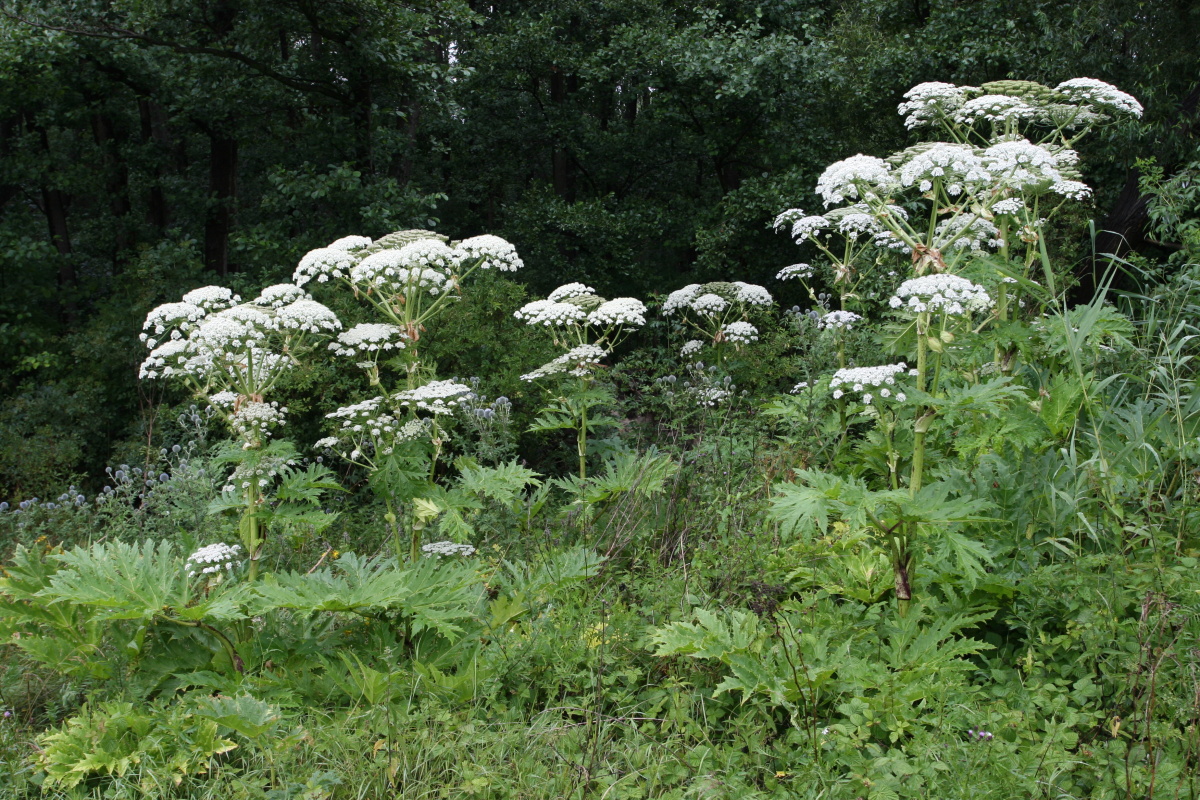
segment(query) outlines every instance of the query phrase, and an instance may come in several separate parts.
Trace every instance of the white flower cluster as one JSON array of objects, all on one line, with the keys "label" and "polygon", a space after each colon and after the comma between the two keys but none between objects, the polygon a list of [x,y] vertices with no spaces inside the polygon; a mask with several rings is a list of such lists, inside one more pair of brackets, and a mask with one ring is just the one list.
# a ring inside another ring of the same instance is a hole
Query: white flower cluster
[{"label": "white flower cluster", "polygon": [[573,348],[566,353],[543,365],[534,371],[520,376],[523,381],[532,381],[553,375],[566,373],[578,377],[585,377],[591,374],[608,353],[604,348],[591,344],[584,344]]},{"label": "white flower cluster", "polygon": [[757,328],[749,322],[741,321],[735,321],[726,324],[722,327],[718,337],[736,345],[747,344],[759,340],[759,332]]},{"label": "white flower cluster", "polygon": [[337,341],[330,343],[329,349],[338,355],[352,357],[360,355],[375,355],[386,351],[404,349],[406,336],[398,326],[384,323],[361,323],[337,335]]},{"label": "white flower cluster", "polygon": [[412,406],[439,416],[453,413],[453,409],[464,396],[471,393],[471,387],[451,380],[441,380],[431,382],[417,388],[397,393],[393,398],[399,406]]},{"label": "white flower cluster", "polygon": [[729,301],[714,293],[709,292],[699,295],[688,305],[694,312],[704,315],[717,315],[724,311],[729,305]]},{"label": "white flower cluster", "polygon": [[992,204],[991,211],[994,216],[1004,215],[1015,215],[1025,208],[1025,202],[1020,198],[1007,198]]},{"label": "white flower cluster", "polygon": [[327,246],[328,249],[341,250],[349,252],[353,252],[365,249],[372,244],[372,240],[368,237],[357,235],[349,235],[339,239]]},{"label": "white flower cluster", "polygon": [[774,223],[774,227],[777,231],[786,225],[791,225],[791,235],[797,242],[811,237],[815,237],[823,230],[829,227],[830,221],[825,216],[817,215],[806,215],[802,209],[789,209],[778,216]]},{"label": "white flower cluster", "polygon": [[936,143],[927,149],[915,155],[900,168],[900,183],[907,187],[915,185],[923,193],[931,191],[935,182],[941,182],[949,196],[957,196],[967,189],[990,182],[993,175],[985,168],[983,160],[973,149],[964,145],[941,143]]},{"label": "white flower cluster", "polygon": [[563,302],[572,298],[588,295],[594,295],[595,292],[593,288],[577,282],[573,282],[561,286],[551,292],[546,299],[552,302]]},{"label": "white flower cluster", "polygon": [[999,231],[993,223],[985,219],[963,214],[944,220],[938,224],[934,233],[935,246],[940,249],[950,249],[969,250],[980,252],[986,247],[999,248],[1003,243],[999,237]]},{"label": "white flower cluster", "polygon": [[983,119],[993,124],[1032,118],[1037,114],[1037,109],[1020,98],[1010,96],[993,94],[979,97],[966,101],[954,114],[954,120],[960,124],[971,125]]},{"label": "white flower cluster", "polygon": [[1042,146],[1034,144],[1023,138],[996,143],[983,152],[983,162],[995,177],[1017,191],[1041,190],[1064,179],[1059,168],[1074,163],[1078,157],[1074,151],[1067,150],[1055,153]]},{"label": "white flower cluster", "polygon": [[426,557],[432,557],[438,559],[451,556],[469,556],[474,554],[477,550],[472,545],[466,544],[461,544],[450,541],[441,541],[422,545],[421,550]]},{"label": "white flower cluster", "polygon": [[170,331],[170,339],[178,339],[196,326],[207,314],[203,308],[195,304],[187,302],[176,302],[161,305],[150,311],[145,320],[140,338],[148,347],[154,348],[165,334]]},{"label": "white flower cluster", "polygon": [[664,314],[670,315],[677,311],[687,308],[700,292],[701,284],[690,284],[680,289],[671,292],[663,303],[662,310]]},{"label": "white flower cluster", "polygon": [[831,330],[835,329],[844,330],[851,330],[855,324],[862,319],[861,315],[852,312],[841,310],[837,310],[826,313],[817,320],[818,329],[823,330]]},{"label": "white flower cluster", "polygon": [[187,292],[182,298],[183,303],[194,305],[202,309],[207,313],[223,310],[241,302],[241,298],[228,288],[217,286],[206,286]]},{"label": "white flower cluster", "polygon": [[811,279],[814,273],[814,268],[810,265],[806,263],[799,263],[785,267],[778,272],[776,276],[777,280],[788,280],[793,278],[806,279]]},{"label": "white flower cluster", "polygon": [[278,402],[245,401],[231,416],[231,425],[236,433],[245,440],[243,448],[248,449],[260,443],[271,435],[271,430],[285,424],[287,408],[279,406]]},{"label": "white flower cluster", "polygon": [[737,281],[732,283],[736,287],[735,294],[736,300],[747,305],[752,305],[767,306],[773,304],[774,300],[768,290],[759,285]]},{"label": "white flower cluster", "polygon": [[546,327],[557,326],[564,326],[582,323],[586,320],[587,314],[582,308],[574,304],[565,302],[559,302],[549,299],[531,301],[513,314],[516,318],[524,321],[529,325],[541,325]]},{"label": "white flower cluster", "polygon": [[256,305],[265,306],[277,309],[301,299],[311,300],[310,296],[297,285],[292,284],[280,284],[267,287],[263,289],[258,298],[253,301]]},{"label": "white flower cluster", "polygon": [[640,301],[634,298],[626,297],[606,301],[587,315],[588,323],[599,327],[620,326],[639,327],[645,325],[646,306]]},{"label": "white flower cluster", "polygon": [[233,492],[239,489],[246,490],[256,485],[261,489],[265,488],[278,476],[297,466],[296,458],[273,456],[265,456],[251,462],[244,462],[238,465],[229,478],[229,483],[223,487],[223,492]]},{"label": "white flower cluster", "polygon": [[298,286],[302,286],[314,279],[319,283],[327,282],[331,278],[348,279],[351,270],[357,263],[349,248],[330,246],[309,251],[300,261],[293,275],[293,282]]},{"label": "white flower cluster", "polygon": [[681,356],[685,358],[691,357],[702,350],[704,346],[704,342],[700,340],[696,340],[692,339],[685,343],[681,349]]},{"label": "white flower cluster", "polygon": [[866,367],[843,368],[836,371],[830,381],[829,385],[834,399],[840,399],[848,389],[861,394],[859,400],[865,405],[870,405],[874,399],[874,392],[868,390],[878,389],[878,397],[903,402],[907,399],[903,392],[893,393],[892,387],[896,384],[896,377],[908,370],[907,363],[901,362],[897,364]]},{"label": "white flower cluster", "polygon": [[313,444],[316,449],[333,449],[344,439],[352,444],[351,452],[341,454],[352,461],[357,461],[369,451],[388,456],[393,450],[396,443],[425,437],[429,435],[431,422],[427,419],[413,419],[401,425],[382,405],[383,398],[376,397],[335,410],[325,416],[330,419],[341,419],[341,426],[337,436],[324,437]]},{"label": "white flower cluster", "polygon": [[895,184],[889,165],[880,158],[859,154],[828,166],[817,181],[817,191],[822,197],[826,206],[843,203],[848,199],[857,199],[870,200],[878,199],[878,192],[886,192]]},{"label": "white flower cluster", "polygon": [[905,101],[898,106],[898,113],[902,116],[907,115],[905,119],[905,127],[910,130],[929,124],[940,117],[947,116],[958,109],[966,100],[966,87],[959,87],[952,84],[940,82],[925,82],[914,87],[904,94]]},{"label": "white flower cluster", "polygon": [[454,250],[461,262],[478,260],[480,269],[494,269],[505,272],[515,272],[524,266],[523,261],[517,254],[515,246],[498,236],[487,234],[469,238],[458,243]]},{"label": "white flower cluster", "polygon": [[1064,180],[1054,183],[1050,188],[1051,191],[1069,199],[1080,201],[1086,201],[1091,195],[1091,188],[1084,183],[1073,180]]},{"label": "white flower cluster", "polygon": [[938,311],[953,315],[960,315],[992,306],[992,300],[984,288],[962,277],[950,274],[932,274],[904,281],[889,302],[892,308],[903,308],[914,313]]},{"label": "white flower cluster", "polygon": [[228,545],[224,543],[215,543],[201,548],[190,555],[187,560],[184,567],[187,577],[191,578],[199,575],[219,573],[223,570],[227,572],[232,571],[241,549],[240,545]]},{"label": "white flower cluster", "polygon": [[422,239],[408,244],[399,249],[382,250],[368,256],[349,271],[350,280],[357,284],[364,285],[386,294],[409,294],[423,290],[434,296],[441,294],[453,280],[445,269],[435,268],[454,260],[453,250],[437,239]]},{"label": "white flower cluster", "polygon": [[277,309],[277,318],[280,325],[283,329],[312,333],[329,332],[341,330],[341,322],[331,310],[322,304],[310,299],[302,298]]},{"label": "white flower cluster", "polygon": [[1132,96],[1117,89],[1112,85],[1096,79],[1088,78],[1076,78],[1061,82],[1054,90],[1077,103],[1085,103],[1101,111],[1122,114],[1127,114],[1140,118],[1143,113],[1143,106]]},{"label": "white flower cluster", "polygon": [[726,400],[732,397],[732,391],[723,388],[712,386],[696,386],[689,389],[690,392],[695,399],[698,406],[705,407],[715,407]]}]

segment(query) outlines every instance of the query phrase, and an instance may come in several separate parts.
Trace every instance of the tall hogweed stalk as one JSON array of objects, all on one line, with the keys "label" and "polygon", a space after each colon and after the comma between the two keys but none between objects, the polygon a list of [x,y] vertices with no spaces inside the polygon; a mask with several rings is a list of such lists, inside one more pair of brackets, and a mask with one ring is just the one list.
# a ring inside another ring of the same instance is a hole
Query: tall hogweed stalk
[{"label": "tall hogweed stalk", "polygon": [[[269,515],[269,492],[277,479],[288,477],[298,464],[295,449],[285,442],[270,442],[271,437],[286,423],[287,408],[268,398],[282,376],[320,343],[343,327],[334,313],[291,283],[266,287],[257,298],[245,303],[227,287],[207,286],[186,293],[179,302],[161,305],[148,314],[140,337],[151,351],[140,368],[140,378],[173,380],[183,384],[196,397],[207,402],[225,422],[240,445],[226,452],[222,459],[234,465],[221,507],[241,507],[240,537],[249,561],[248,579],[255,579],[266,538],[263,517]],[[322,468],[308,470],[309,484],[319,489],[334,486]]]},{"label": "tall hogweed stalk", "polygon": [[597,386],[597,373],[603,362],[631,332],[645,325],[646,307],[640,300],[629,297],[608,300],[595,294],[594,289],[581,283],[569,283],[557,288],[545,299],[533,301],[515,312],[514,316],[528,325],[549,332],[556,346],[564,350],[563,354],[521,377],[525,381],[549,380],[558,382],[559,390],[550,404],[543,408],[532,428],[536,431],[575,430],[579,477],[586,480],[589,426],[594,429],[598,423],[590,414],[592,410],[612,402],[611,393]]},{"label": "tall hogweed stalk", "polygon": [[[472,397],[472,386],[453,380],[437,380],[431,364],[421,357],[421,338],[441,314],[462,297],[464,283],[476,271],[516,272],[524,265],[512,244],[496,236],[482,235],[455,242],[430,231],[414,230],[393,233],[374,241],[364,236],[349,236],[304,255],[294,273],[295,285],[328,284],[347,290],[371,309],[376,319],[343,330],[329,346],[334,354],[361,369],[375,396],[326,414],[336,426],[335,434],[316,442],[318,449],[330,451],[368,471],[373,489],[383,500],[397,559],[418,559],[424,528],[438,512],[436,504],[414,503],[408,518],[408,542],[401,534],[401,504],[431,493],[441,453],[448,439],[447,420],[459,405]],[[391,385],[380,363],[398,366],[400,383]]]},{"label": "tall hogweed stalk", "polygon": [[[1001,414],[1015,401],[1029,401],[1032,389],[1016,382],[1019,332],[1011,323],[1020,309],[1058,299],[1046,246],[1047,227],[1065,204],[1089,199],[1091,189],[1081,181],[1075,144],[1088,133],[1121,117],[1140,116],[1143,109],[1133,97],[1101,81],[1078,77],[1052,88],[1028,81],[999,81],[976,87],[927,82],[911,89],[898,109],[910,130],[930,131],[935,137],[883,158],[859,154],[828,166],[815,186],[826,208],[819,215],[792,208],[777,216],[775,229],[789,229],[796,241],[814,248],[823,258],[783,268],[777,277],[802,281],[813,299],[818,281],[835,289],[839,307],[820,316],[826,327],[852,326],[875,311],[890,315],[898,325],[892,345],[904,359],[884,365],[850,366],[840,348],[838,370],[826,381],[796,386],[796,392],[828,392],[846,423],[848,411],[873,421],[885,452],[884,489],[856,494],[859,513],[891,546],[897,596],[902,613],[912,595],[912,569],[925,532],[954,523],[942,514],[930,518],[923,497],[938,493],[943,487],[926,487],[926,441],[937,422],[979,414]],[[775,509],[787,523],[823,525],[831,507],[845,507],[845,497],[806,472],[808,486],[787,486]],[[955,548],[968,571],[987,553],[964,545]],[[900,447],[899,426],[909,428]],[[900,472],[907,461],[907,487]]]}]

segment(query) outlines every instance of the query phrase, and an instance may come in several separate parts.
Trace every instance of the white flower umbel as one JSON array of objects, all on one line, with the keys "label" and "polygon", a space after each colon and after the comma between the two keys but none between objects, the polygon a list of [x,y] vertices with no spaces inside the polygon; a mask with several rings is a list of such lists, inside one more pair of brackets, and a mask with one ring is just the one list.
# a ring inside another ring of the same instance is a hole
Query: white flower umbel
[{"label": "white flower umbel", "polygon": [[1003,244],[999,237],[999,231],[993,223],[983,218],[963,214],[945,220],[937,225],[934,235],[934,248],[946,250],[969,250],[982,253],[987,247],[998,248]]},{"label": "white flower umbel", "polygon": [[233,571],[242,548],[238,545],[228,545],[224,543],[215,543],[201,548],[190,555],[185,563],[184,569],[187,577],[191,578],[200,575],[209,575],[220,574]]},{"label": "white flower umbel", "polygon": [[822,197],[826,207],[855,199],[874,200],[890,192],[895,182],[888,164],[880,158],[859,154],[828,166],[817,181],[817,191]]},{"label": "white flower umbel", "polygon": [[279,284],[264,288],[258,297],[253,302],[257,305],[269,307],[277,309],[301,299],[312,299],[305,291],[294,284]]},{"label": "white flower umbel", "polygon": [[663,303],[662,310],[665,315],[669,315],[689,307],[692,301],[700,294],[701,284],[690,284],[680,289],[671,292]]},{"label": "white flower umbel", "polygon": [[1089,105],[1098,111],[1121,115],[1131,115],[1140,119],[1143,113],[1143,107],[1134,97],[1105,82],[1091,78],[1075,78],[1060,83],[1054,90],[1075,102]]},{"label": "white flower umbel", "polygon": [[984,288],[962,277],[950,274],[933,274],[907,280],[901,284],[889,301],[892,308],[902,308],[913,313],[942,312],[952,315],[962,315],[992,306],[992,300]]},{"label": "white flower umbel", "polygon": [[439,559],[446,557],[460,556],[464,557],[472,555],[476,552],[476,548],[468,544],[461,544],[450,541],[440,541],[423,545],[421,549],[424,556]]},{"label": "white flower umbel", "polygon": [[524,266],[523,261],[518,255],[515,246],[498,236],[486,234],[469,238],[458,243],[454,249],[461,263],[479,261],[479,268],[487,270],[492,269],[504,272],[515,272]]},{"label": "white flower umbel", "polygon": [[734,321],[723,326],[718,337],[736,345],[748,344],[759,339],[759,332],[757,328],[749,322],[741,321]]},{"label": "white flower umbel", "polygon": [[640,301],[634,298],[626,297],[606,301],[587,315],[588,324],[600,327],[609,327],[620,326],[630,328],[637,328],[645,325],[646,306]]},{"label": "white flower umbel", "polygon": [[992,174],[985,168],[983,160],[974,149],[963,145],[942,143],[938,142],[909,159],[900,169],[900,183],[906,187],[915,186],[923,193],[931,191],[936,183],[940,183],[950,197],[956,197],[965,190],[969,191],[992,182]]},{"label": "white flower umbel", "polygon": [[849,392],[859,393],[858,400],[865,405],[870,405],[877,395],[882,398],[903,402],[906,398],[903,392],[893,392],[897,376],[907,372],[907,363],[901,362],[897,364],[866,367],[843,368],[836,371],[830,381],[829,388],[834,399],[839,399]]},{"label": "white flower umbel", "polygon": [[340,250],[352,253],[355,253],[363,250],[371,245],[372,241],[369,237],[358,235],[350,235],[341,238],[328,245],[326,249]]},{"label": "white flower umbel", "polygon": [[585,344],[573,348],[566,353],[543,365],[532,372],[522,375],[521,379],[528,382],[555,375],[564,374],[569,374],[576,377],[585,377],[591,375],[600,364],[601,360],[608,354],[604,348],[591,344]]},{"label": "white flower umbel", "polygon": [[405,334],[398,326],[384,323],[361,323],[337,335],[337,340],[329,344],[329,349],[339,356],[358,357],[366,356],[374,358],[382,353],[405,348]]},{"label": "white flower umbel", "polygon": [[530,302],[515,312],[514,316],[530,325],[539,325],[545,327],[575,325],[586,321],[587,313],[579,306],[565,302],[557,302],[547,299]]},{"label": "white flower umbel", "polygon": [[577,282],[573,282],[561,286],[551,292],[546,299],[552,302],[563,302],[572,298],[596,294],[593,288]]},{"label": "white flower umbel", "polygon": [[1072,151],[1062,151],[1055,153],[1046,148],[1023,139],[999,142],[986,149],[983,154],[983,162],[1000,183],[1019,192],[1034,191],[1043,191],[1053,184],[1064,180],[1059,167],[1074,163],[1078,156]]},{"label": "white flower umbel", "polygon": [[301,259],[293,275],[293,282],[300,287],[314,279],[319,283],[327,282],[331,278],[348,279],[352,269],[358,261],[347,248],[331,247],[311,250]]},{"label": "white flower umbel", "polygon": [[747,305],[756,306],[767,306],[772,305],[774,301],[769,291],[759,285],[746,283],[739,281],[732,282],[736,288],[735,295],[736,300]]},{"label": "white flower umbel", "polygon": [[804,263],[800,263],[785,267],[778,272],[776,276],[777,280],[787,280],[795,278],[804,280],[811,279],[814,273],[814,269],[810,264]]},{"label": "white flower umbel", "polygon": [[959,87],[952,84],[940,82],[925,82],[914,87],[904,94],[905,101],[898,106],[898,113],[905,117],[905,127],[910,130],[930,124],[939,119],[947,117],[963,105],[966,99],[966,87]]},{"label": "white flower umbel", "polygon": [[1026,207],[1024,201],[1020,198],[1008,198],[994,203],[991,208],[991,211],[994,216],[1006,215],[1010,216],[1017,215],[1020,211]]},{"label": "white flower umbel", "polygon": [[217,286],[206,286],[191,291],[182,296],[182,301],[199,307],[210,313],[228,308],[241,302],[241,298],[228,288]]},{"label": "white flower umbel", "polygon": [[1084,201],[1090,198],[1091,194],[1091,188],[1084,183],[1072,180],[1065,180],[1054,183],[1050,188],[1051,192],[1076,201]]},{"label": "white flower umbel", "polygon": [[822,315],[817,321],[818,330],[851,330],[855,324],[862,319],[861,315],[852,312],[841,310],[835,310]]},{"label": "white flower umbel", "polygon": [[729,305],[729,301],[714,293],[709,292],[701,295],[695,298],[689,305],[692,311],[702,315],[716,315],[726,310]]},{"label": "white flower umbel", "polygon": [[207,316],[207,312],[200,306],[187,302],[177,302],[160,305],[148,313],[143,325],[143,332],[140,338],[149,348],[154,348],[168,332],[172,339],[177,339],[195,328],[197,324]]},{"label": "white flower umbel", "polygon": [[453,413],[453,409],[464,396],[471,393],[471,387],[451,380],[440,380],[431,382],[417,388],[400,392],[393,396],[393,400],[400,406],[411,407],[427,411],[435,415],[445,415]]},{"label": "white flower umbel", "polygon": [[797,242],[812,237],[816,237],[822,231],[830,226],[830,221],[825,216],[817,215],[806,215],[802,209],[790,209],[777,216],[774,225],[775,230],[779,230],[786,226],[790,226],[791,235]]},{"label": "white flower umbel", "polygon": [[272,429],[285,425],[287,408],[281,408],[277,402],[245,401],[231,414],[230,421],[231,427],[243,440],[243,449],[260,446],[271,434]]},{"label": "white flower umbel", "polygon": [[280,326],[285,329],[310,333],[333,332],[341,329],[341,322],[331,310],[322,304],[310,299],[300,299],[278,309],[277,316]]},{"label": "white flower umbel", "polygon": [[692,339],[685,343],[681,349],[681,356],[684,358],[689,358],[700,352],[704,346],[704,341]]},{"label": "white flower umbel", "polygon": [[1003,95],[985,95],[967,101],[955,112],[954,119],[958,124],[971,125],[981,120],[994,124],[1004,124],[1032,118],[1037,114],[1037,109],[1020,98]]},{"label": "white flower umbel", "polygon": [[417,292],[426,292],[434,297],[442,294],[451,282],[451,277],[445,269],[423,263],[422,259],[428,256],[434,265],[453,259],[453,251],[438,240],[427,239],[411,243],[398,250],[390,249],[371,254],[351,269],[349,275],[352,282],[378,291],[385,295],[407,295]]}]

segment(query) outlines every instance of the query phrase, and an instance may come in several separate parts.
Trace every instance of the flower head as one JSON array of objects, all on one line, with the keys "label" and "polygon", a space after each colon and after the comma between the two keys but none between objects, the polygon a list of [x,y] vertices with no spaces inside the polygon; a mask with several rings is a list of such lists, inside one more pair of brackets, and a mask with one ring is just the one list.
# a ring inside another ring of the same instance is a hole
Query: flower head
[{"label": "flower head", "polygon": [[241,549],[240,544],[228,545],[224,543],[215,543],[201,548],[190,555],[185,563],[184,571],[189,578],[199,575],[219,574],[233,569]]},{"label": "flower head", "polygon": [[1117,89],[1112,85],[1096,79],[1088,78],[1075,78],[1060,83],[1054,90],[1060,94],[1064,95],[1076,103],[1084,103],[1099,111],[1112,114],[1129,115],[1139,118],[1143,115],[1143,107],[1134,97]]},{"label": "flower head", "polygon": [[879,158],[859,154],[831,165],[822,173],[817,183],[817,191],[822,197],[826,207],[844,202],[848,199],[861,199],[866,200],[877,199],[881,193],[885,194],[891,190],[894,180],[890,168],[886,162]]},{"label": "flower head", "polygon": [[468,238],[460,242],[454,249],[461,261],[479,260],[479,267],[486,270],[491,269],[506,272],[514,272],[522,268],[524,264],[513,245],[500,237],[488,234]]},{"label": "flower head", "polygon": [[892,308],[902,308],[915,313],[940,311],[953,315],[962,315],[991,306],[992,301],[985,288],[962,277],[950,274],[933,274],[907,280],[900,285],[889,302]]}]

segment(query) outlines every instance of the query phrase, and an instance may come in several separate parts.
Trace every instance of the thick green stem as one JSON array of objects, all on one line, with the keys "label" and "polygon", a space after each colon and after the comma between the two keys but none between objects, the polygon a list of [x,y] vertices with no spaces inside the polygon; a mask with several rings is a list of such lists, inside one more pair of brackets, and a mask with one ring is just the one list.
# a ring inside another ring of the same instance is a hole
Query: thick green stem
[{"label": "thick green stem", "polygon": [[400,533],[400,529],[394,507],[393,503],[390,497],[386,496],[384,498],[387,511],[385,519],[391,530],[393,545],[396,557],[398,563],[402,562],[404,553]]},{"label": "thick green stem", "polygon": [[577,449],[580,479],[585,480],[587,476],[587,467],[586,463],[587,449],[587,407],[583,406],[580,411],[578,428],[577,433]]}]

